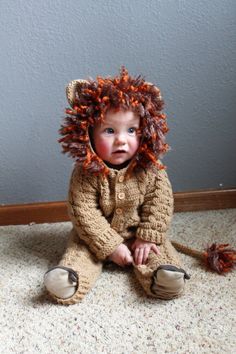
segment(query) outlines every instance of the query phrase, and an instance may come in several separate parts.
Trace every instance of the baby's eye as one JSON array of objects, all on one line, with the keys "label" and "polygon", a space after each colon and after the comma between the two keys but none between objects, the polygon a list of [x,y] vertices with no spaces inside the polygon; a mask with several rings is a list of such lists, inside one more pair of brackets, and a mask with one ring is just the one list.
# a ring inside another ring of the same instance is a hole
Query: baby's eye
[{"label": "baby's eye", "polygon": [[128,129],[128,133],[133,135],[136,134],[137,129],[135,127],[131,127]]},{"label": "baby's eye", "polygon": [[115,131],[111,128],[107,128],[103,131],[107,134],[113,134],[114,132]]}]

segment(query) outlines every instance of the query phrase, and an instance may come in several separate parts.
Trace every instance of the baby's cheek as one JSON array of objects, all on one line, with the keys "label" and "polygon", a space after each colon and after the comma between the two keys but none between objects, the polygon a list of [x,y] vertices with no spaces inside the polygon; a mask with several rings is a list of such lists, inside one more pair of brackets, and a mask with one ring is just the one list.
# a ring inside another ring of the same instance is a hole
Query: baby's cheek
[{"label": "baby's cheek", "polygon": [[133,141],[132,142],[130,145],[130,148],[131,152],[135,154],[137,151],[139,147],[139,140],[138,138]]},{"label": "baby's cheek", "polygon": [[101,140],[97,142],[96,147],[96,151],[98,155],[102,158],[106,157],[107,153],[108,155],[109,150],[109,146],[106,141]]}]

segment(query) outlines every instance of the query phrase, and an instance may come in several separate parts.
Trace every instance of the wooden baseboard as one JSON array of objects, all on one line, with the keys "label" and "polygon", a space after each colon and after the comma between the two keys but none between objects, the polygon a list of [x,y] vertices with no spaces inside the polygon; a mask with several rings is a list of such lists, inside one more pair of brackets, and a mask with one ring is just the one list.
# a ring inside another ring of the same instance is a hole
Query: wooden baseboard
[{"label": "wooden baseboard", "polygon": [[[69,220],[67,212],[66,201],[59,201],[57,202],[51,202],[27,204],[10,205],[0,206],[0,225],[16,225],[34,223],[47,223],[68,221]],[[175,212],[199,211],[204,210],[211,210],[232,208],[236,208],[236,189],[229,189],[227,190],[212,190],[204,191],[182,192],[174,193],[175,205]]]},{"label": "wooden baseboard", "polygon": [[180,192],[174,193],[175,203],[175,212],[199,211],[223,209],[236,208],[236,189],[226,189],[224,190],[209,190],[186,192]]},{"label": "wooden baseboard", "polygon": [[47,223],[68,221],[69,219],[67,213],[66,202],[62,201],[54,202],[36,203],[28,204],[8,205],[0,207],[0,225],[13,225],[28,224],[32,222],[35,223]]}]

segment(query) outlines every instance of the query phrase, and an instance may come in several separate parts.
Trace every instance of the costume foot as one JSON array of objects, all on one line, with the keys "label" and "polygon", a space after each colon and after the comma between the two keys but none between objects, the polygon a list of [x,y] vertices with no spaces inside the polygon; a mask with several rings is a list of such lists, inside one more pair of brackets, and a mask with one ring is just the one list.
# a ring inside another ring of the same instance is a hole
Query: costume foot
[{"label": "costume foot", "polygon": [[159,298],[164,299],[171,299],[179,296],[183,293],[185,284],[185,279],[190,279],[190,277],[184,270],[171,265],[164,265],[159,267],[158,267],[153,276],[153,281],[151,289],[154,294]]},{"label": "costume foot", "polygon": [[78,276],[76,272],[69,268],[65,267],[57,266],[59,267],[54,267],[50,269],[45,273],[44,278],[44,284],[48,291],[52,294],[59,298],[64,299],[70,298],[75,292],[78,287]]}]

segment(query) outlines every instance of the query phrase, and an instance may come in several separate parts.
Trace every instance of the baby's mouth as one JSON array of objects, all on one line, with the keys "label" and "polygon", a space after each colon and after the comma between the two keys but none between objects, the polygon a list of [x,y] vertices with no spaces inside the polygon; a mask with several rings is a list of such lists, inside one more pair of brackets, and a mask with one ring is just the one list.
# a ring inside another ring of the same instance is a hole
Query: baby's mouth
[{"label": "baby's mouth", "polygon": [[126,151],[124,150],[116,150],[118,151],[114,151],[113,154],[126,153]]}]

